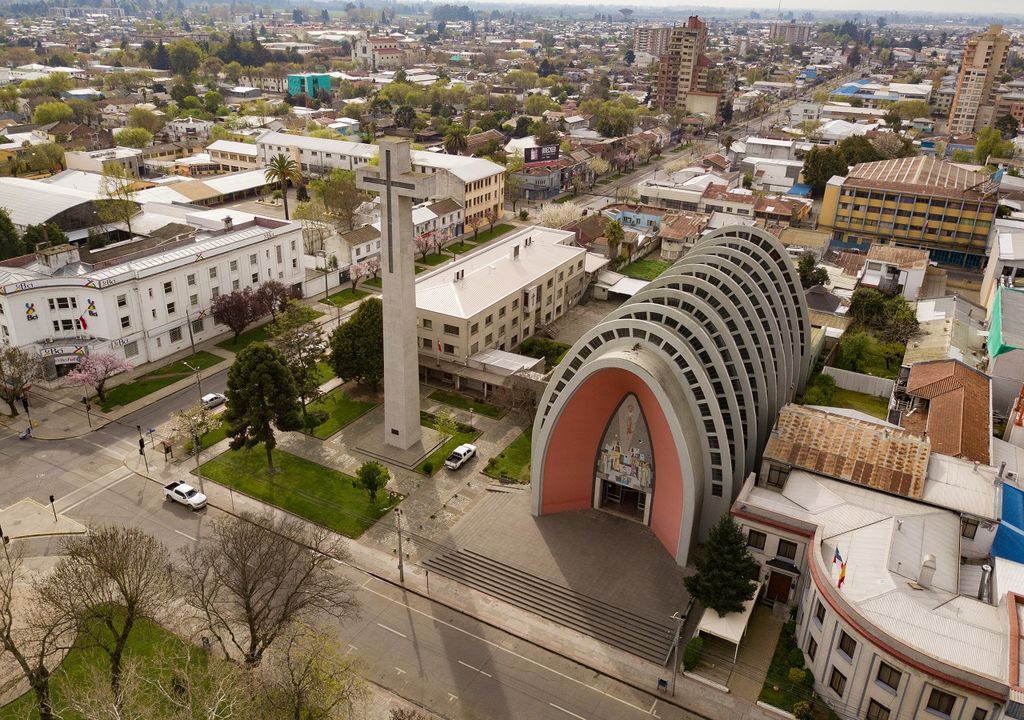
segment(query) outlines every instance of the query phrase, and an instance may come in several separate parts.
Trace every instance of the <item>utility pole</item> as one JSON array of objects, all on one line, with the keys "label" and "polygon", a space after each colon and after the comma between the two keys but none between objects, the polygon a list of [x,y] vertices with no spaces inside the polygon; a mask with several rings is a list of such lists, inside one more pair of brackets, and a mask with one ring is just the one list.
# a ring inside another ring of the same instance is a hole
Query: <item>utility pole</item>
[{"label": "utility pole", "polygon": [[194,340],[194,336],[192,328],[192,323],[190,317],[190,313],[187,307],[186,310],[186,322],[188,330],[190,341],[193,358],[196,354],[196,349]]},{"label": "utility pole", "polygon": [[401,519],[403,513],[400,508],[394,508],[398,538],[398,563],[400,578],[400,583],[404,585],[404,562],[402,538]]},{"label": "utility pole", "polygon": [[85,408],[85,412],[87,417],[87,421],[90,429],[92,429],[91,417],[90,410],[91,409],[88,397],[83,395],[82,402]]},{"label": "utility pole", "polygon": [[200,373],[201,368],[193,366],[186,361],[182,360],[183,364],[195,373],[196,377],[197,387],[200,399],[200,403],[202,400],[201,377]]},{"label": "utility pole", "polygon": [[670,694],[674,698],[679,662],[679,643],[682,627],[686,619],[684,615],[677,611],[670,618],[676,620],[676,628],[673,641],[672,649],[671,682]]}]

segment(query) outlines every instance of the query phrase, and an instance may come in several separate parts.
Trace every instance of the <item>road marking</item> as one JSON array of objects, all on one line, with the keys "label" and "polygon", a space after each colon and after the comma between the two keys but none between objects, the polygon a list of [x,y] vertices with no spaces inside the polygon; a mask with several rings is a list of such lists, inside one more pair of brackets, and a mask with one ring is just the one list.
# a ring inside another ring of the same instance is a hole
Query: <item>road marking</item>
[{"label": "road marking", "polygon": [[[84,498],[66,507],[58,507],[57,511],[62,514],[66,514],[88,501],[93,499],[100,494],[112,488],[122,482],[134,476],[134,472],[128,470],[127,474],[95,490]],[[105,475],[100,478],[87,485],[73,491],[68,495],[73,495],[79,491],[88,490],[92,490],[94,485],[107,476]],[[114,470],[106,474],[109,475],[118,471]],[[61,498],[66,500],[67,496]]]},{"label": "road marking", "polygon": [[375,623],[380,627],[385,630],[401,637],[407,639],[407,635],[399,631],[388,626],[378,622],[379,623]]},{"label": "road marking", "polygon": [[656,718],[660,717],[655,711],[656,706],[659,700],[655,699],[650,709],[648,714]]},{"label": "road marking", "polygon": [[348,644],[347,647],[345,654],[347,655],[350,652],[354,652],[358,651],[358,649],[355,645]]},{"label": "road marking", "polygon": [[406,671],[396,666],[395,669],[399,675],[406,674]]},{"label": "road marking", "polygon": [[582,716],[577,714],[562,707],[553,703],[549,703],[550,706],[579,720],[587,720]]},{"label": "road marking", "polygon": [[459,659],[458,663],[480,674],[490,678],[494,676],[480,669],[460,660]]},{"label": "road marking", "polygon": [[[371,593],[429,619],[436,624],[440,624],[480,641],[485,644],[549,672],[564,679],[584,687],[636,710],[646,715],[650,715],[647,709],[641,707],[610,693],[518,653],[503,646],[466,630],[432,615],[366,586],[366,591]],[[505,631],[500,631],[511,637],[515,637]],[[606,675],[609,679],[616,680],[615,678]]]},{"label": "road marking", "polygon": [[454,701],[458,699],[458,696],[448,693],[449,701],[449,703],[453,703]]},{"label": "road marking", "polygon": [[190,535],[182,531],[178,530],[175,529],[174,532],[195,542],[198,542],[198,538]]}]

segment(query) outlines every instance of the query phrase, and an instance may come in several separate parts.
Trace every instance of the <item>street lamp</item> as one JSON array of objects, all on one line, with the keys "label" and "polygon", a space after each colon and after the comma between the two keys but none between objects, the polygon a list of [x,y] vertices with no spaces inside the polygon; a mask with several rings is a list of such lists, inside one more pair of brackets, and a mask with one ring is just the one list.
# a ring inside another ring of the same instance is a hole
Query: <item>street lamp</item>
[{"label": "street lamp", "polygon": [[192,371],[196,374],[197,387],[201,403],[202,398],[201,379],[200,372],[201,368],[192,366],[191,364],[183,360],[182,363]]},{"label": "street lamp", "polygon": [[402,539],[401,519],[403,514],[401,508],[396,507],[394,510],[395,515],[398,539],[398,563],[400,578],[400,583],[404,585],[404,563]]}]

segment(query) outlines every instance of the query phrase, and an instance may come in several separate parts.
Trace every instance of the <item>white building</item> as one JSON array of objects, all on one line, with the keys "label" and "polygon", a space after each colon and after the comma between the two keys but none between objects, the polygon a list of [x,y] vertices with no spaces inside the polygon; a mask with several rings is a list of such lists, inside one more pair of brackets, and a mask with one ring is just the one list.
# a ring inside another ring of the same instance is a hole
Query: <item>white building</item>
[{"label": "white building", "polygon": [[161,132],[165,134],[169,142],[204,142],[208,139],[214,123],[212,121],[188,117],[169,121],[163,128]]},{"label": "white building", "polygon": [[92,151],[69,151],[65,153],[65,164],[68,170],[80,170],[97,173],[101,173],[111,167],[120,167],[126,170],[129,175],[136,178],[140,176],[143,163],[141,150],[127,147],[116,147],[107,149]]},{"label": "white building", "polygon": [[93,252],[68,245],[48,249],[0,267],[0,341],[36,351],[45,359],[49,378],[64,374],[90,351],[121,351],[134,366],[155,361],[190,347],[190,339],[201,342],[228,330],[215,324],[210,314],[213,300],[221,294],[275,280],[287,286],[301,288],[306,273],[300,225],[231,210],[193,211],[167,206],[147,208],[150,223],[162,215],[166,225],[186,225],[191,228],[157,244],[148,239],[114,244]]},{"label": "white building", "polygon": [[[447,199],[436,202],[430,201],[415,205],[412,210],[415,238],[436,236],[444,242],[455,239],[458,235],[462,226],[462,209],[454,200]],[[380,256],[381,242],[379,208],[379,203],[376,208],[377,219],[370,224],[341,235],[341,240],[348,243],[350,247],[350,256],[353,263],[362,262]]]}]

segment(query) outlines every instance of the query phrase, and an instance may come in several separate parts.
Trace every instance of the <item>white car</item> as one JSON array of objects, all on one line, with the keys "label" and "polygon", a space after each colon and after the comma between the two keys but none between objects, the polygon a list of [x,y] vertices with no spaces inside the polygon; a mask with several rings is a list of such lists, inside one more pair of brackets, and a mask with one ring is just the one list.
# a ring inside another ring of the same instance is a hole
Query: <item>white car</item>
[{"label": "white car", "polygon": [[213,409],[225,403],[226,399],[225,395],[218,393],[208,393],[210,394],[203,395],[201,399],[203,406],[207,409]]},{"label": "white car", "polygon": [[195,511],[205,508],[207,504],[207,497],[202,493],[186,483],[180,481],[176,481],[164,486],[165,500],[177,502],[186,506]]},{"label": "white car", "polygon": [[475,456],[477,449],[475,445],[467,443],[456,447],[445,461],[446,468],[453,470],[457,470],[470,459]]}]

